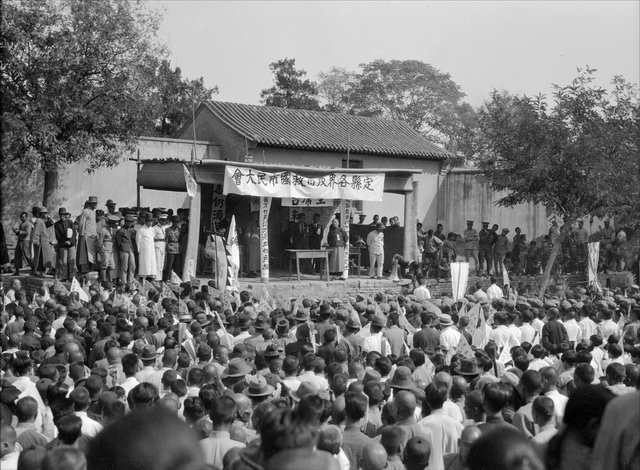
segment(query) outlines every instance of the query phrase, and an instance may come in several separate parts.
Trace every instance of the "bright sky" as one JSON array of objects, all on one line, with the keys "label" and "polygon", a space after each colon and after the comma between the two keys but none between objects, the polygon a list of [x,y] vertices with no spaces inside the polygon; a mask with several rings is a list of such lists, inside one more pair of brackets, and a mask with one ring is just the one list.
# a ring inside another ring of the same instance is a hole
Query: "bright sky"
[{"label": "bright sky", "polygon": [[587,66],[598,69],[598,83],[605,86],[614,75],[621,75],[633,83],[640,83],[640,1],[538,1],[410,2],[388,1],[360,2],[190,1],[152,1],[156,7],[165,10],[161,36],[168,46],[172,65],[181,67],[184,76],[191,78],[204,77],[206,86],[219,86],[218,100],[259,105],[259,91],[271,86],[272,80],[269,64],[285,57],[296,59],[296,66],[306,70],[310,79],[317,80],[317,72],[327,72],[333,65],[356,71],[359,64],[379,59],[414,59],[426,62],[449,74],[467,95],[467,101],[474,106],[480,106],[494,88],[532,95],[541,92],[549,97],[552,90],[551,84],[568,85],[577,74],[576,68]]}]

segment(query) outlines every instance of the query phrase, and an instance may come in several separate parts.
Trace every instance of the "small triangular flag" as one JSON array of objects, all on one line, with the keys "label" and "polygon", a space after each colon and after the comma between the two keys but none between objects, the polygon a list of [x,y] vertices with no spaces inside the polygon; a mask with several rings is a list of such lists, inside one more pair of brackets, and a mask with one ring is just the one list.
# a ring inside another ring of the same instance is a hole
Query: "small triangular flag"
[{"label": "small triangular flag", "polygon": [[182,281],[180,277],[173,271],[172,270],[171,275],[170,282],[173,284],[182,284]]},{"label": "small triangular flag", "polygon": [[72,280],[70,292],[77,292],[81,301],[88,302],[90,300],[88,295],[85,291],[80,285],[76,278],[73,278]]}]

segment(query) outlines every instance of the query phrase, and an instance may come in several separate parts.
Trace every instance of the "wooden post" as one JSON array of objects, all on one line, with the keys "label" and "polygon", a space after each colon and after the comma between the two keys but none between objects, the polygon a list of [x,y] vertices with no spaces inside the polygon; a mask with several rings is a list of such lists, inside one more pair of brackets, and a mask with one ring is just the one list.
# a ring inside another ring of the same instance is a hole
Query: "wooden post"
[{"label": "wooden post", "polygon": [[406,261],[413,260],[417,260],[417,229],[416,225],[417,217],[417,200],[418,182],[413,180],[412,185],[412,191],[405,194],[404,217],[405,222],[404,233],[404,237],[403,256]]},{"label": "wooden post", "polygon": [[200,230],[201,206],[201,190],[202,186],[198,184],[195,196],[190,198],[189,213],[188,238],[187,251],[184,253],[182,278],[183,282],[188,281],[190,275],[195,277],[198,254],[198,245]]}]

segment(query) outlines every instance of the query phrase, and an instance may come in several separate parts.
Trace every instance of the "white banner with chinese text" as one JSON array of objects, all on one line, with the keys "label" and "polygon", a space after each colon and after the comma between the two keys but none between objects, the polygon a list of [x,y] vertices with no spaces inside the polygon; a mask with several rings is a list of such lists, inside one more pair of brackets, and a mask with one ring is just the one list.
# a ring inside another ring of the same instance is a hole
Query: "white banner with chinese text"
[{"label": "white banner with chinese text", "polygon": [[287,198],[314,199],[344,199],[368,201],[382,201],[384,185],[384,174],[348,174],[336,172],[317,177],[305,177],[289,171],[270,173],[246,167],[238,167],[227,165],[225,170],[224,185],[224,194],[231,193],[252,196]]}]

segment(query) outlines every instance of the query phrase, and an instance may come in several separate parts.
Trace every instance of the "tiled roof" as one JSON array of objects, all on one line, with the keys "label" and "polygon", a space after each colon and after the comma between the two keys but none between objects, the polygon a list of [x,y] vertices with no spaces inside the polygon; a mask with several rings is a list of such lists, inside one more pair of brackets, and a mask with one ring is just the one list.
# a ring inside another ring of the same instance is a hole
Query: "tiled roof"
[{"label": "tiled roof", "polygon": [[337,113],[291,109],[213,101],[203,103],[211,112],[232,129],[249,139],[263,146],[333,152],[346,152],[348,146],[351,153],[374,155],[421,158],[432,160],[443,160],[453,155],[431,142],[404,122],[371,118]]}]

